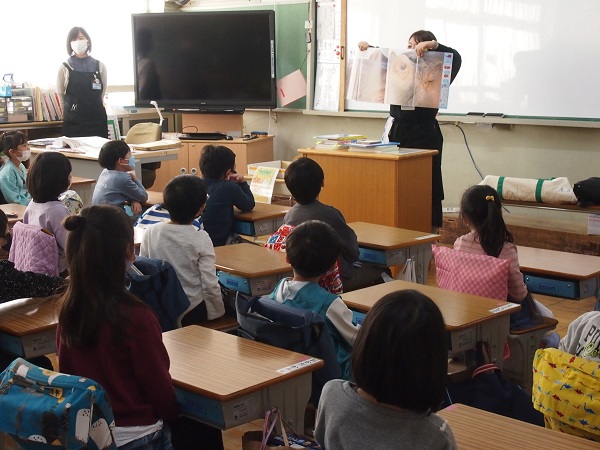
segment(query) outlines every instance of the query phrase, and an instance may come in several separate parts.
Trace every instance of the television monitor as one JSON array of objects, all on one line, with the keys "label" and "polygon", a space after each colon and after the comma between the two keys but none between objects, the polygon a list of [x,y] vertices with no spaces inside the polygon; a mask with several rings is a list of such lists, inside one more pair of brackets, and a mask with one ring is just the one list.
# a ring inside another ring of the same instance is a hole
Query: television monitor
[{"label": "television monitor", "polygon": [[277,104],[275,80],[275,13],[271,10],[248,10],[242,11],[132,14],[135,90],[135,106],[149,106],[152,100],[166,110],[185,112],[242,112],[246,108],[275,108]]}]

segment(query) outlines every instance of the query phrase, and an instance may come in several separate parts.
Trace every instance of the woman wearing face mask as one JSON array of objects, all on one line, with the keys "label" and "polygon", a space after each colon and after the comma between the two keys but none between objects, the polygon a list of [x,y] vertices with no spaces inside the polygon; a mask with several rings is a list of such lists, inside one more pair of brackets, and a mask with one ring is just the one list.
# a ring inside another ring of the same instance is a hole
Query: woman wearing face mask
[{"label": "woman wearing face mask", "polygon": [[0,190],[6,203],[17,203],[27,206],[32,198],[26,188],[26,169],[22,162],[29,160],[31,154],[25,133],[14,131],[10,131],[2,134],[0,138],[0,149],[7,159],[2,165],[0,169]]},{"label": "woman wearing face mask", "polygon": [[66,46],[69,59],[60,66],[57,78],[57,90],[60,97],[64,117],[62,131],[63,135],[69,137],[92,136],[108,137],[107,117],[103,102],[107,84],[107,75],[105,65],[101,62],[89,56],[92,48],[92,40],[83,27],[74,27],[68,33]]}]

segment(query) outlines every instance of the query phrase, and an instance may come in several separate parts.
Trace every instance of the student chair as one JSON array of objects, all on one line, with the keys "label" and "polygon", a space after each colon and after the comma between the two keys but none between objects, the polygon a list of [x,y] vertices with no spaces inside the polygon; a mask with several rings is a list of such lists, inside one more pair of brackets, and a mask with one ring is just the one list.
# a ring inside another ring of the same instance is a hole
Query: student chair
[{"label": "student chair", "polygon": [[[436,267],[438,286],[442,288],[506,301],[508,297],[508,281],[510,261],[497,258],[486,255],[481,255],[458,251],[451,248],[433,245],[433,251]],[[507,339],[510,357],[504,361],[503,368],[504,375],[521,385],[524,390],[531,389],[532,379],[530,368],[534,353],[539,347],[544,334],[555,328],[558,323],[556,319],[544,317],[519,329],[512,328]]]},{"label": "student chair", "polygon": [[312,391],[309,403],[317,407],[324,384],[329,380],[341,377],[341,371],[334,348],[333,341],[325,326],[325,322],[321,316],[311,311],[281,304],[265,296],[249,299],[238,293],[236,300],[237,319],[240,327],[237,332],[240,336],[321,359],[325,362],[325,366],[313,373]]},{"label": "student chair", "polygon": [[533,380],[532,399],[534,408],[544,413],[545,427],[600,442],[600,379],[598,369],[598,362],[579,357],[555,348],[537,349],[533,362]]},{"label": "student chair", "polygon": [[[128,144],[142,144],[161,140],[162,136],[162,127],[157,123],[138,123],[129,130],[124,140]],[[142,184],[147,190],[154,184],[156,177],[156,170],[160,168],[162,164],[159,162],[143,164],[142,169]]]},{"label": "student chair", "polygon": [[17,270],[25,272],[26,271],[55,276],[59,276],[58,261],[58,246],[53,234],[47,230],[30,224],[25,224],[21,222],[16,222],[12,229],[13,239],[9,255],[9,261],[13,262]]},{"label": "student chair", "polygon": [[103,388],[92,380],[78,376],[60,373],[38,367],[23,359],[17,358],[0,376],[0,431],[9,435],[21,449],[29,450],[42,449],[88,449],[92,450],[107,449],[117,449],[114,439],[114,416],[107,396]]}]

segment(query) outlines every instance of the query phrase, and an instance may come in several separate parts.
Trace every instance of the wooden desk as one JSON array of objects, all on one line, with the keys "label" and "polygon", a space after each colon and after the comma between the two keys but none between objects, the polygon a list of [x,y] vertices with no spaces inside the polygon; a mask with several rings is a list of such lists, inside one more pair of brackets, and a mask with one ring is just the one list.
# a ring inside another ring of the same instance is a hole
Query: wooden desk
[{"label": "wooden desk", "polygon": [[275,232],[283,223],[283,219],[285,215],[291,208],[290,206],[285,206],[261,203],[256,203],[254,209],[249,212],[245,212],[235,209],[234,224],[234,231],[240,234],[250,236],[260,236],[269,235]]},{"label": "wooden desk", "polygon": [[30,358],[56,352],[56,342],[55,337],[60,303],[58,295],[53,297],[19,299],[0,304],[0,349],[25,358]]},{"label": "wooden desk", "polygon": [[322,202],[334,206],[340,210],[348,222],[360,221],[426,232],[431,232],[431,189],[432,157],[438,150],[425,150],[403,149],[410,153],[396,155],[392,154],[363,153],[338,150],[299,149],[299,153],[318,162],[325,174],[325,185],[319,197]]},{"label": "wooden desk", "polygon": [[431,298],[436,304],[442,313],[447,330],[450,334],[451,342],[451,354],[475,348],[476,341],[485,340],[490,343],[491,360],[502,369],[504,344],[509,334],[510,320],[510,314],[519,310],[521,305],[493,299],[457,292],[426,285],[396,280],[343,294],[342,298],[349,308],[367,313],[376,302],[386,294],[400,290],[409,289],[414,289]]},{"label": "wooden desk", "polygon": [[532,449],[541,448],[564,449],[578,450],[600,449],[600,443],[595,442],[578,437],[495,414],[461,404],[454,404],[438,412],[440,416],[447,420],[454,434],[459,450],[482,450]]},{"label": "wooden desk", "polygon": [[432,256],[431,244],[439,239],[439,235],[393,227],[362,222],[353,222],[348,224],[356,233],[358,240],[360,254],[359,259],[365,262],[383,265],[389,267],[403,265],[408,258],[414,258],[416,265],[417,282],[423,284],[427,282],[429,263]]},{"label": "wooden desk", "polygon": [[215,247],[217,275],[221,283],[227,287],[251,296],[265,295],[270,294],[279,280],[284,277],[293,275],[290,264],[286,260],[286,254],[257,245],[243,243],[231,245]]},{"label": "wooden desk", "polygon": [[[72,165],[72,174],[78,176],[97,180],[103,169],[98,163],[98,151],[81,154],[75,153],[63,152],[69,159]],[[141,169],[143,164],[168,160],[176,159],[179,152],[178,146],[170,149],[151,151],[143,151],[133,150],[132,154],[136,159],[135,174],[141,180]],[[36,155],[42,152],[53,151],[38,147],[31,147],[32,155]]]},{"label": "wooden desk", "polygon": [[171,361],[170,372],[183,413],[195,419],[222,429],[234,427],[264,417],[265,411],[278,405],[287,421],[291,421],[295,429],[304,430],[304,411],[311,393],[311,372],[324,366],[322,360],[195,325],[163,333],[163,340]]},{"label": "wooden desk", "polygon": [[17,221],[22,221],[25,211],[27,207],[25,205],[9,203],[7,204],[0,204],[0,209],[6,214],[17,214],[17,217],[8,217],[8,222],[10,226],[14,225]]},{"label": "wooden desk", "polygon": [[518,246],[518,251],[520,267],[529,290],[533,292],[575,299],[585,298],[594,295],[600,285],[600,257],[596,256],[571,253],[559,251],[521,246]]},{"label": "wooden desk", "polygon": [[79,195],[83,202],[84,206],[90,206],[91,204],[93,194],[94,186],[97,180],[92,178],[87,178],[72,176],[71,185],[71,189],[75,190]]}]

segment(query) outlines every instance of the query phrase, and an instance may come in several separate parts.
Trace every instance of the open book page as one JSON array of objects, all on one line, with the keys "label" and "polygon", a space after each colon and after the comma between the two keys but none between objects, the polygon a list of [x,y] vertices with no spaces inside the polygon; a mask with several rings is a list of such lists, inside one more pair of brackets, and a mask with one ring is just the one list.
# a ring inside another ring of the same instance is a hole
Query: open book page
[{"label": "open book page", "polygon": [[65,144],[72,148],[78,148],[83,146],[88,147],[100,149],[105,143],[111,141],[108,139],[96,136],[82,137],[71,138],[63,136],[59,138]]},{"label": "open book page", "polygon": [[251,181],[250,188],[256,201],[262,203],[269,203],[270,205],[276,178],[278,173],[278,168],[272,167],[258,166],[255,171]]}]

